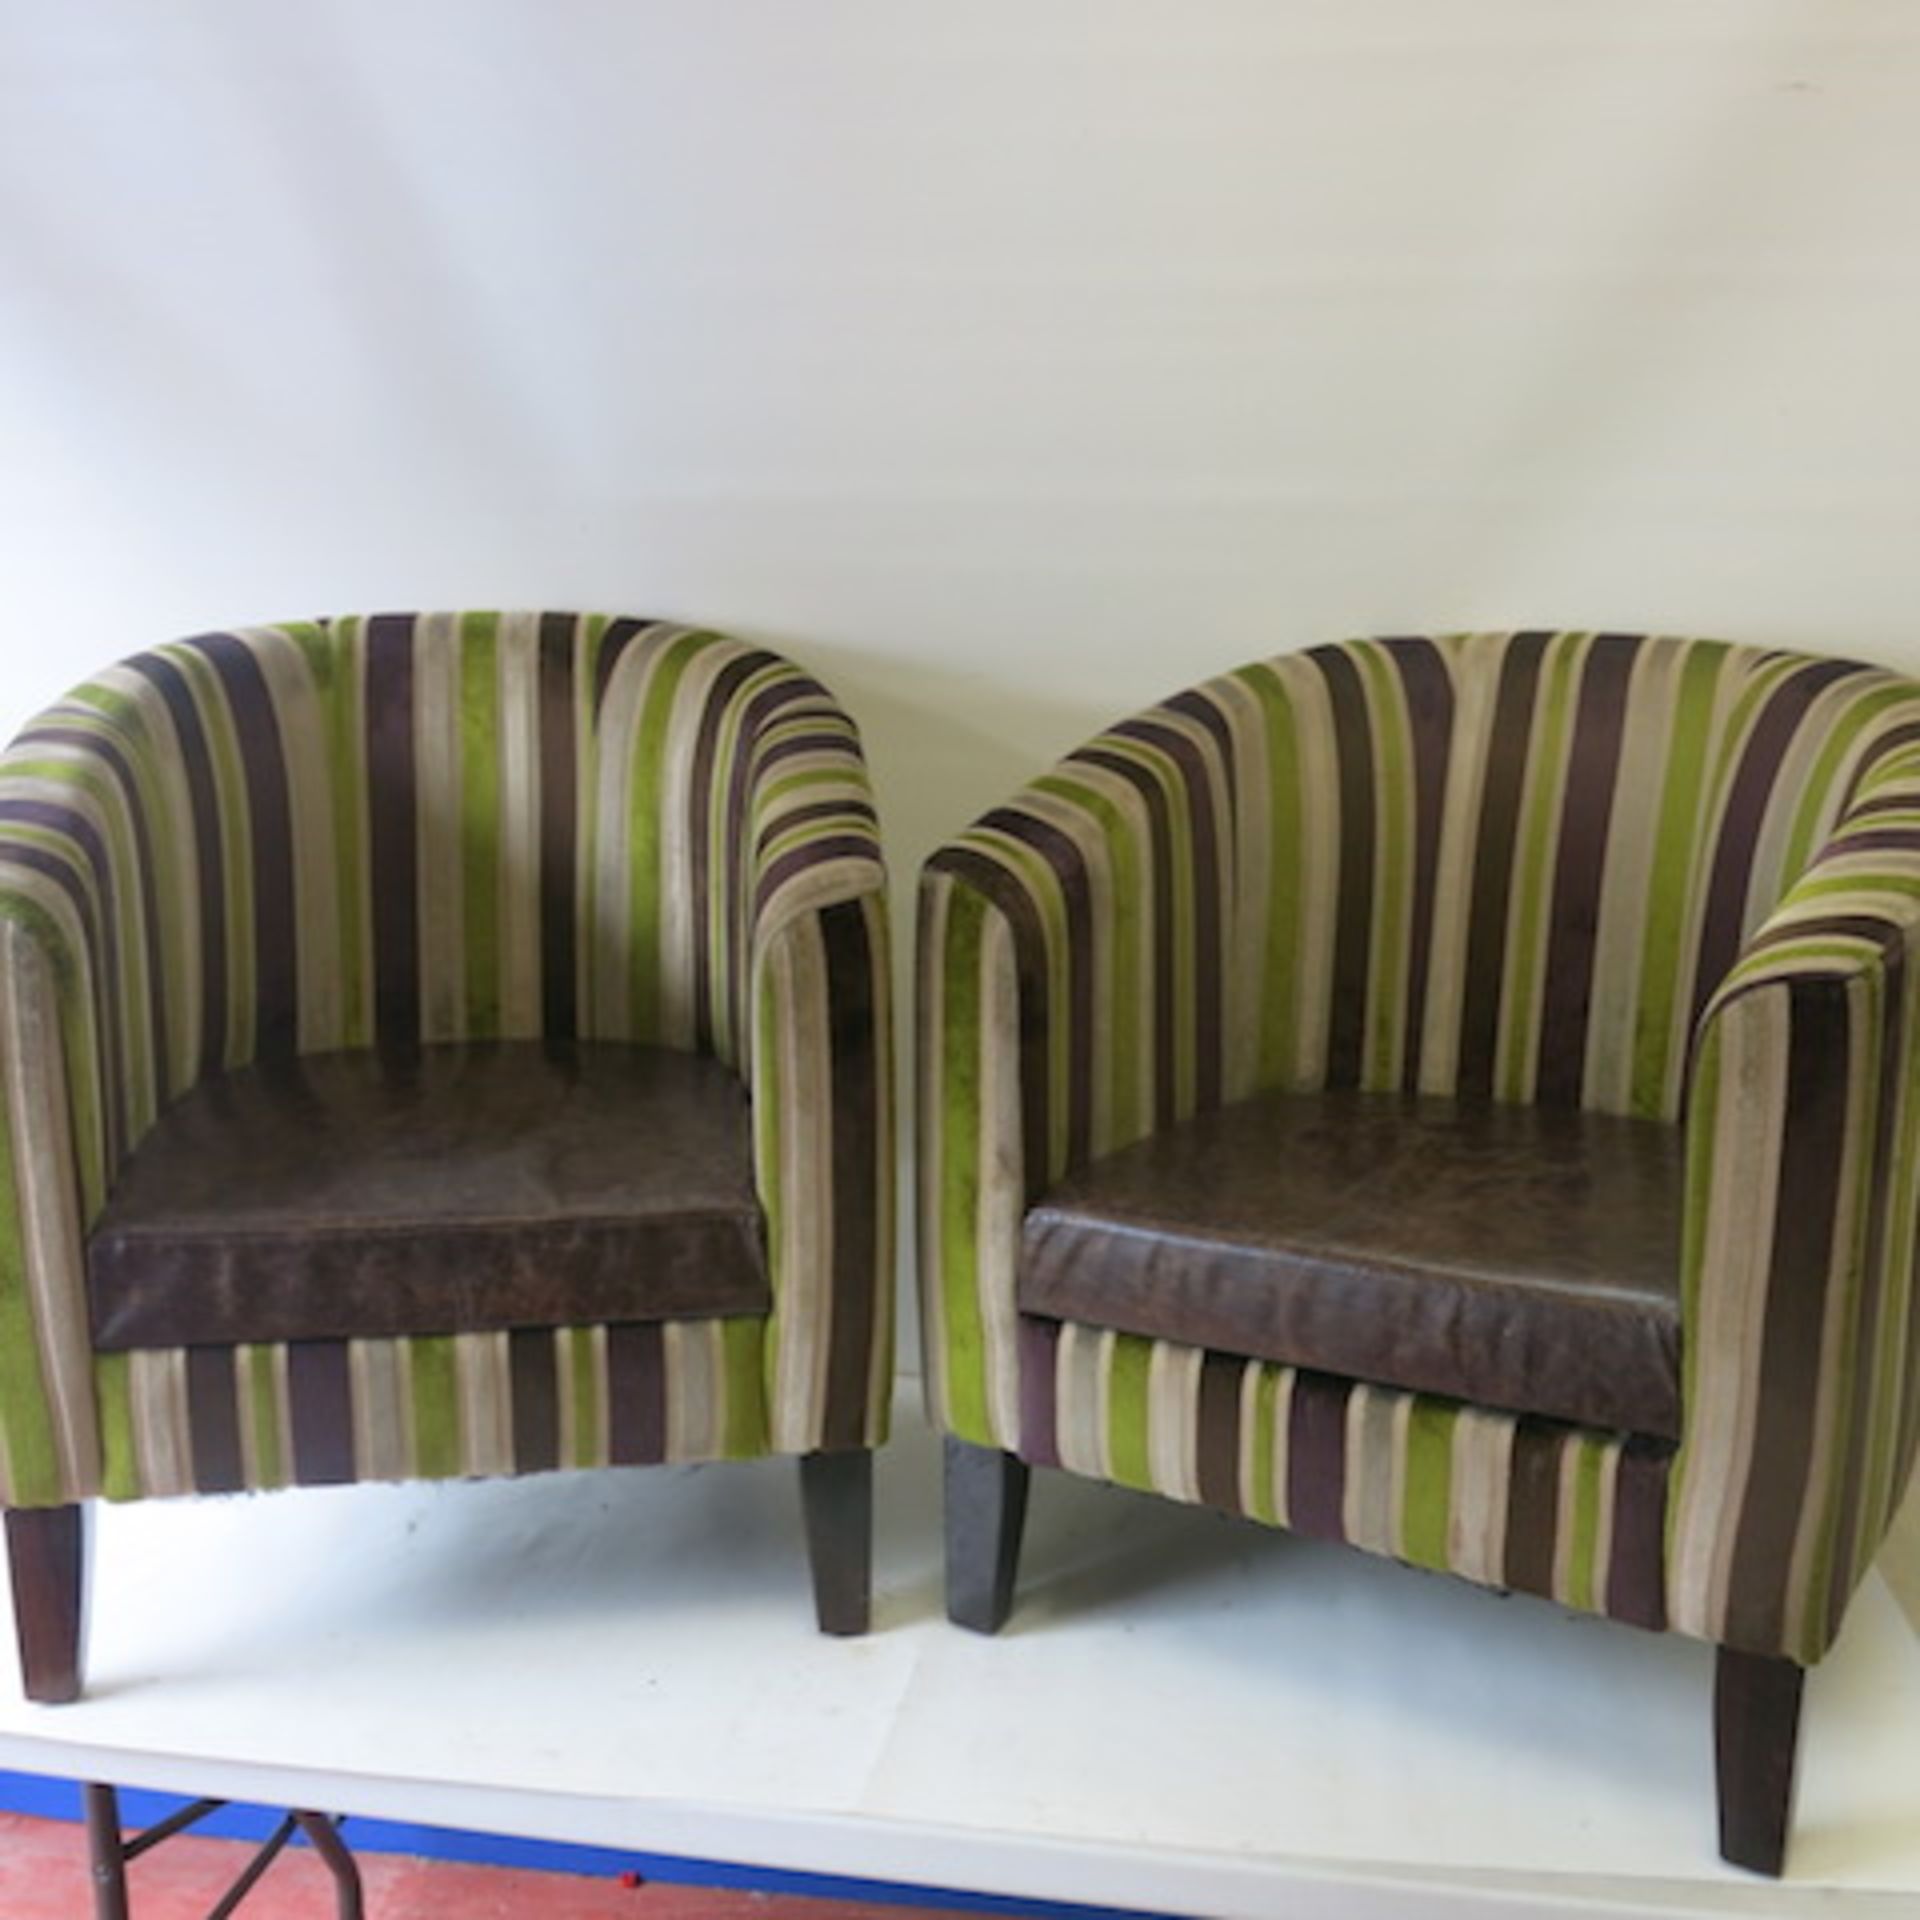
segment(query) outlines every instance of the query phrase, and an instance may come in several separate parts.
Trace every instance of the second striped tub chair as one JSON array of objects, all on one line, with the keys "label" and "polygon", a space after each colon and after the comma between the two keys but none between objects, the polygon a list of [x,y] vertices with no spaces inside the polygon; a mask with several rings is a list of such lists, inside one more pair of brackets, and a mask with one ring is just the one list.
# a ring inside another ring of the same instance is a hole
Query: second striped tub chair
[{"label": "second striped tub chair", "polygon": [[78,1694],[84,1502],[306,1485],[798,1454],[821,1626],[856,1633],[867,1625],[871,1455],[888,1421],[892,1207],[886,911],[874,813],[854,725],[817,681],[765,650],[683,627],[601,616],[469,613],[346,618],[205,635],[138,655],[88,681],[29,725],[0,761],[0,1469],[26,1692],[45,1701]]},{"label": "second striped tub chair", "polygon": [[1920,687],[1859,664],[1702,642],[1539,631],[1357,642],[1276,658],[1177,696],[1095,739],[932,856],[921,894],[921,1264],[930,1407],[948,1439],[948,1609],[963,1624],[992,1632],[1009,1609],[1029,1466],[1063,1467],[1718,1646],[1716,1717],[1722,1853],[1771,1874],[1784,1857],[1803,1670],[1829,1650],[1909,1481],[1920,1433],[1920,1318],[1914,1296],[1920,1138]]}]

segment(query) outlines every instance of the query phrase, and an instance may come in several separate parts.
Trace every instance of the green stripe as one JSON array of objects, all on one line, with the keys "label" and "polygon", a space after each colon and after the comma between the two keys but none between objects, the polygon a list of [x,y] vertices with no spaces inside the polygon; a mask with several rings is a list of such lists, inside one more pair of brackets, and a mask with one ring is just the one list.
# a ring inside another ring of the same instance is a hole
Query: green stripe
[{"label": "green stripe", "polygon": [[95,1399],[99,1419],[103,1467],[102,1493],[108,1500],[122,1501],[140,1498],[144,1492],[139,1472],[131,1398],[130,1357],[127,1353],[96,1354],[93,1367]]},{"label": "green stripe", "polygon": [[1410,965],[1411,873],[1415,802],[1412,783],[1412,748],[1403,682],[1377,646],[1356,644],[1352,652],[1373,693],[1368,705],[1376,785],[1374,891],[1368,977],[1366,1090],[1388,1092],[1399,1084],[1407,1025],[1406,995]]},{"label": "green stripe", "polygon": [[499,1036],[501,935],[499,890],[501,831],[499,773],[501,756],[498,645],[499,616],[492,613],[467,613],[460,620],[459,697],[461,848],[466,1011],[466,1038],[488,1040]]},{"label": "green stripe", "polygon": [[1114,1335],[1108,1373],[1109,1422],[1108,1442],[1112,1479],[1119,1484],[1145,1491],[1155,1491],[1150,1462],[1150,1410],[1149,1387],[1153,1341],[1130,1335]]},{"label": "green stripe", "polygon": [[1570,1605],[1590,1612],[1598,1609],[1595,1580],[1598,1545],[1602,1462],[1608,1443],[1583,1435],[1571,1441],[1576,1453],[1574,1492],[1566,1601]]},{"label": "green stripe", "polygon": [[1444,1572],[1450,1565],[1449,1545],[1454,1435],[1459,1416],[1458,1406],[1418,1395],[1410,1406],[1405,1455],[1405,1483],[1402,1516],[1402,1557],[1413,1564]]},{"label": "green stripe", "polygon": [[1250,1510],[1254,1516],[1272,1524],[1283,1524],[1277,1503],[1274,1464],[1276,1414],[1280,1368],[1262,1365],[1257,1371],[1252,1422],[1252,1478]]},{"label": "green stripe", "polygon": [[985,904],[966,888],[948,880],[945,937],[938,980],[927,985],[930,1000],[937,993],[940,1010],[939,1261],[944,1278],[941,1306],[945,1353],[945,1398],[948,1424],[956,1435],[983,1445],[997,1445],[987,1400],[985,1331],[979,1296],[980,1133],[981,967]]},{"label": "green stripe", "polygon": [[750,1458],[766,1453],[769,1447],[767,1397],[762,1382],[763,1320],[754,1316],[729,1318],[721,1322],[724,1413],[723,1455],[727,1458]]},{"label": "green stripe", "polygon": [[1563,636],[1567,643],[1550,652],[1532,733],[1533,742],[1524,822],[1516,855],[1515,915],[1509,931],[1500,1068],[1501,1098],[1522,1102],[1530,1094],[1529,1044],[1540,1020],[1539,979],[1544,967],[1543,934],[1554,875],[1556,832],[1563,808],[1566,766],[1578,676],[1586,655],[1573,636]]},{"label": "green stripe", "polygon": [[452,1337],[414,1337],[407,1341],[415,1471],[422,1478],[451,1478],[462,1474],[462,1441],[455,1342]]},{"label": "green stripe", "polygon": [[278,1388],[273,1347],[265,1345],[243,1345],[236,1350],[236,1368],[245,1398],[245,1408],[256,1465],[256,1483],[262,1487],[285,1485],[289,1476],[282,1454]]}]

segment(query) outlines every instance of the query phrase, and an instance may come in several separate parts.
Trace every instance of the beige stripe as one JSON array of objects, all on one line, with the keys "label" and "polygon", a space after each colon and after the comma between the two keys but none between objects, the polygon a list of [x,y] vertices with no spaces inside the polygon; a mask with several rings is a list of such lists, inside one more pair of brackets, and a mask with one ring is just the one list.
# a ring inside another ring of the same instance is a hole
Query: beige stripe
[{"label": "beige stripe", "polygon": [[87,1497],[98,1491],[101,1470],[78,1197],[68,1144],[72,1137],[57,997],[47,959],[20,926],[0,922],[0,1057],[4,1063],[25,1285],[63,1490],[69,1498]]},{"label": "beige stripe", "polygon": [[503,1332],[459,1334],[454,1341],[455,1369],[462,1430],[462,1472],[476,1476],[512,1473],[511,1388],[509,1335]]},{"label": "beige stripe", "polygon": [[1148,1425],[1147,1441],[1149,1470],[1153,1485],[1172,1498],[1195,1503],[1200,1499],[1197,1452],[1199,1384],[1204,1356],[1202,1350],[1157,1339],[1150,1348],[1146,1398]]},{"label": "beige stripe", "polygon": [[778,1048],[777,1113],[763,1090],[758,1131],[762,1152],[777,1151],[779,1204],[771,1253],[774,1305],[770,1328],[774,1390],[773,1441],[779,1451],[804,1451],[818,1444],[824,1412],[832,1308],[833,1238],[832,1146],[833,1127],[827,967],[820,922],[809,918],[786,929],[761,966],[762,991],[773,995],[773,1027]]},{"label": "beige stripe", "polygon": [[1668,1569],[1669,1609],[1675,1629],[1712,1639],[1723,1616],[1738,1519],[1747,1493],[1758,1413],[1756,1401],[1777,1182],[1787,1050],[1788,989],[1780,985],[1748,992],[1717,1015],[1721,1061],[1718,1113],[1702,1259],[1704,1276],[1697,1315],[1686,1331],[1697,1362],[1682,1449],[1675,1465],[1676,1517]]},{"label": "beige stripe", "polygon": [[1345,1415],[1346,1441],[1346,1470],[1343,1494],[1343,1532],[1350,1543],[1376,1553],[1395,1554],[1399,1549],[1394,1500],[1394,1457],[1399,1394],[1360,1383],[1350,1393]]},{"label": "beige stripe", "polygon": [[703,1460],[718,1456],[724,1431],[724,1372],[718,1323],[711,1321],[666,1323],[663,1340],[666,1387],[666,1456],[669,1461]]},{"label": "beige stripe", "polygon": [[401,1480],[412,1474],[409,1409],[405,1391],[406,1373],[398,1341],[357,1339],[348,1341],[355,1474],[359,1480]]},{"label": "beige stripe", "polygon": [[1061,1329],[1056,1351],[1056,1417],[1058,1450],[1062,1466],[1093,1478],[1107,1478],[1105,1400],[1103,1388],[1113,1335],[1076,1323],[1064,1323]]},{"label": "beige stripe", "polygon": [[133,1408],[134,1439],[139,1482],[143,1493],[154,1498],[194,1492],[184,1348],[138,1350],[129,1356],[129,1387]]},{"label": "beige stripe", "polygon": [[1454,1425],[1447,1554],[1450,1568],[1465,1577],[1493,1587],[1505,1584],[1505,1551],[1516,1422],[1512,1416],[1463,1406]]}]

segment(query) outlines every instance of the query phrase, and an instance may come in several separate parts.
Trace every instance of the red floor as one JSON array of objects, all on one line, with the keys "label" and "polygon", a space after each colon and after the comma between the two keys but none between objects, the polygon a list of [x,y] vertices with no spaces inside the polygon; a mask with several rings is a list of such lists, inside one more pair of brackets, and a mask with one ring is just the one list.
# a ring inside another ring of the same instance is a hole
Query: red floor
[{"label": "red floor", "polygon": [[[915,1920],[915,1909],[652,1884],[630,1889],[612,1880],[428,1861],[388,1855],[367,1855],[360,1858],[367,1920],[747,1920]],[[93,1912],[83,1829],[77,1825],[0,1813],[0,1915],[6,1920],[87,1920]],[[202,1920],[254,1852],[247,1843],[200,1838],[189,1834],[165,1842],[130,1868],[132,1920]],[[302,1847],[285,1852],[239,1910],[246,1920],[335,1920],[332,1885],[321,1863]]]}]

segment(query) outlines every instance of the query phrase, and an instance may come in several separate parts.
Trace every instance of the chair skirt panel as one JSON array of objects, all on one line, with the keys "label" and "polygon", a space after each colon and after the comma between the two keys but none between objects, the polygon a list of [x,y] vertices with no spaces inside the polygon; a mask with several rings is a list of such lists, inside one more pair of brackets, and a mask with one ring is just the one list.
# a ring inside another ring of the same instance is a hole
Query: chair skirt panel
[{"label": "chair skirt panel", "polygon": [[356,1482],[479,1477],[551,1470],[750,1458],[775,1450],[768,1406],[768,1321],[742,1317],[448,1336],[157,1349],[102,1355],[93,1364],[104,1455],[102,1492],[111,1500]]},{"label": "chair skirt panel", "polygon": [[1168,1342],[1027,1316],[1020,1321],[1022,1432],[1017,1451],[1027,1461],[1221,1510],[1501,1589],[1519,1591],[1656,1630],[1667,1626],[1663,1545],[1672,1447],[1666,1443],[1509,1414]]}]

